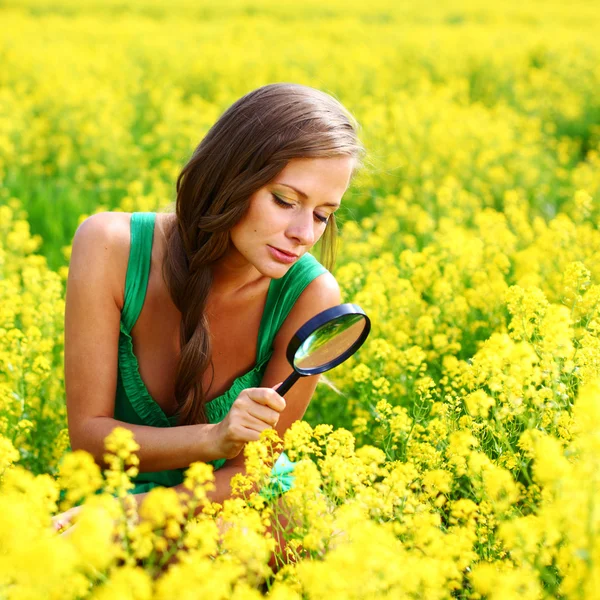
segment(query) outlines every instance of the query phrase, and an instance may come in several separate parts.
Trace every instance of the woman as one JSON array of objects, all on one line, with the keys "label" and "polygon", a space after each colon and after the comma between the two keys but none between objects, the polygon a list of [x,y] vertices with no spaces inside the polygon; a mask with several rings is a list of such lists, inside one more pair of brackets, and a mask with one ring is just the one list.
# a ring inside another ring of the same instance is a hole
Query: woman
[{"label": "woman", "polygon": [[303,417],[319,377],[302,378],[283,399],[274,389],[291,371],[285,355],[287,344],[300,326],[317,313],[340,302],[340,291],[333,276],[307,252],[323,237],[322,250],[332,253],[335,230],[335,213],[364,153],[356,134],[356,122],[338,101],[319,90],[296,84],[270,84],[249,93],[233,104],[210,129],[177,179],[176,213],[100,213],[85,219],[74,236],[67,288],[65,324],[65,372],[69,434],[72,449],[86,449],[103,466],[104,438],[117,425],[131,429],[139,446],[139,472],[133,492],[139,505],[148,491],[157,485],[181,486],[185,469],[196,460],[214,464],[216,489],[208,498],[220,503],[231,494],[230,477],[244,469],[243,444],[258,439],[261,431],[273,426],[281,437],[293,422]]}]

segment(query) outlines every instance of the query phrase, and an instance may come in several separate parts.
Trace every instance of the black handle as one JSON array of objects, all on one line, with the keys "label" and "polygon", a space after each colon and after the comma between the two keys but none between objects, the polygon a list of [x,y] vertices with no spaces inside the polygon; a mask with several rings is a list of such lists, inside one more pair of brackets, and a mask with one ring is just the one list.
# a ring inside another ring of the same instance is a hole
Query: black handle
[{"label": "black handle", "polygon": [[301,375],[296,372],[297,371],[293,371],[287,378],[275,391],[281,396],[288,392],[295,383],[300,379]]}]

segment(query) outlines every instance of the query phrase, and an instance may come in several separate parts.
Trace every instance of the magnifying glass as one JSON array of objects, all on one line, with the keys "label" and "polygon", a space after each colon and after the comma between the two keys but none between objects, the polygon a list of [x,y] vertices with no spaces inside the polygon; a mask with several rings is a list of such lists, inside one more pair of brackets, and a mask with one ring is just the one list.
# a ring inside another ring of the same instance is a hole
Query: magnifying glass
[{"label": "magnifying glass", "polygon": [[282,396],[302,377],[320,374],[337,366],[346,360],[360,348],[367,338],[371,327],[370,320],[366,314],[358,305],[347,303],[326,309],[309,320],[298,330],[288,345],[286,356],[294,370],[277,389],[277,393]]}]

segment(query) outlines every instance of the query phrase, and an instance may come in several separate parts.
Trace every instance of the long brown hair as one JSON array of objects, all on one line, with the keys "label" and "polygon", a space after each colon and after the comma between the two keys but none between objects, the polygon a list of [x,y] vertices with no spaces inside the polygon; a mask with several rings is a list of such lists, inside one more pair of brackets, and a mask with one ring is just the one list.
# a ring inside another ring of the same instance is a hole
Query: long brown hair
[{"label": "long brown hair", "polygon": [[[247,210],[251,196],[277,176],[291,159],[351,156],[356,159],[353,174],[360,167],[364,149],[357,137],[358,124],[351,114],[332,96],[316,89],[298,84],[278,83],[261,87],[245,95],[227,109],[204,137],[177,178],[176,223],[166,234],[166,252],[163,267],[163,276],[175,304],[182,316],[180,335],[181,351],[175,382],[175,395],[178,405],[178,425],[206,423],[202,376],[211,363],[211,345],[205,306],[212,280],[212,265],[227,253],[230,241],[229,231],[241,218]],[[335,221],[332,214],[321,240],[321,259],[330,269],[335,253]]]}]

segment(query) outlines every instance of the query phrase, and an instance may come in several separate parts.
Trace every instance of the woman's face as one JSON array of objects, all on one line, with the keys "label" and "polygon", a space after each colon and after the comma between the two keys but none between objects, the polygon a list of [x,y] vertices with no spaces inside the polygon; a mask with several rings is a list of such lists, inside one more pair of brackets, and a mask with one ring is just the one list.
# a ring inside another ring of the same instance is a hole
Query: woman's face
[{"label": "woman's face", "polygon": [[241,266],[246,261],[264,275],[276,279],[282,277],[292,265],[316,243],[324,232],[328,218],[339,208],[343,195],[348,187],[355,160],[350,156],[329,158],[292,159],[274,179],[251,196],[248,210],[244,216],[230,231],[232,246],[231,259]]}]

